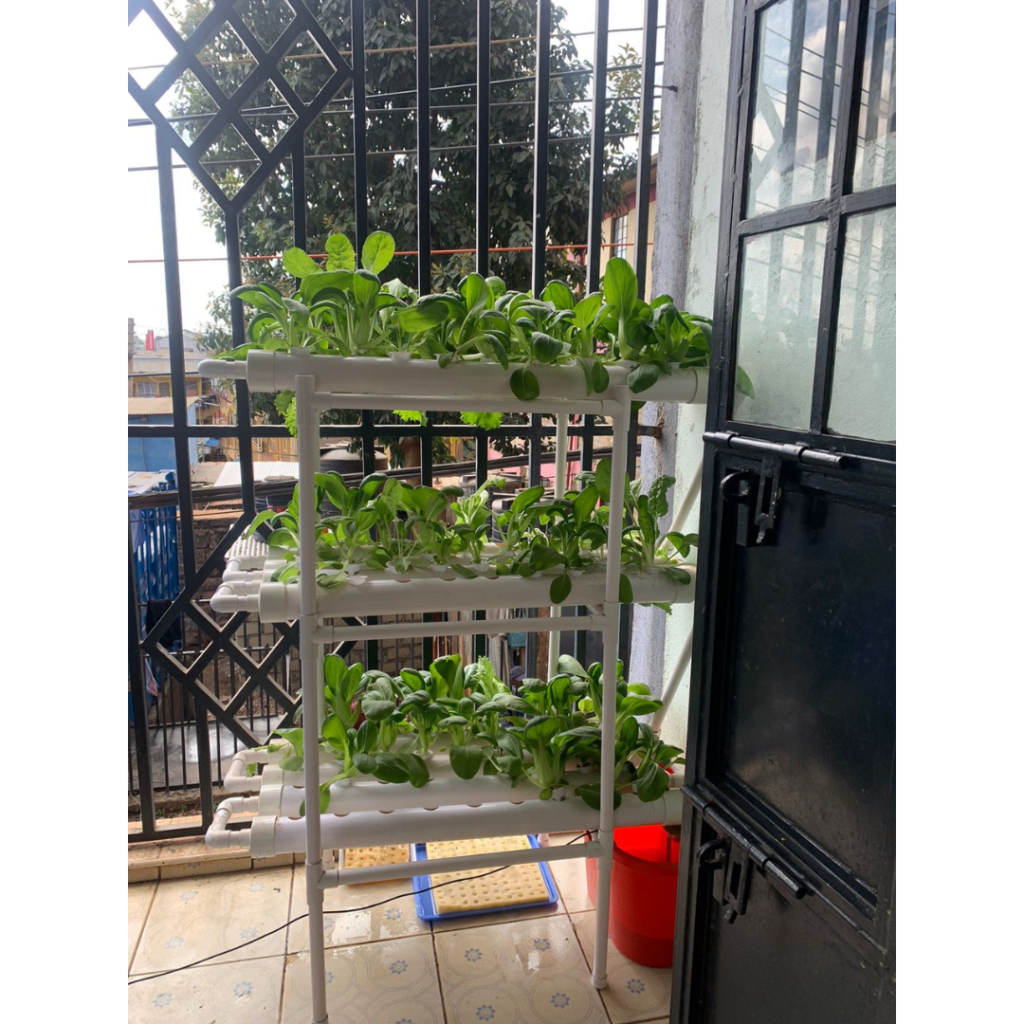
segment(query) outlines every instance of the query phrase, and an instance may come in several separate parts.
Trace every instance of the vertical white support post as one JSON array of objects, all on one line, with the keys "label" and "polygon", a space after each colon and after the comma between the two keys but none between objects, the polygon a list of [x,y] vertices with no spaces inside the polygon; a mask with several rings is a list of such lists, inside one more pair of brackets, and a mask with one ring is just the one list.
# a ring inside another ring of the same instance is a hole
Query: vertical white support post
[{"label": "vertical white support post", "polygon": [[318,885],[323,871],[319,807],[319,730],[323,689],[322,652],[312,639],[317,623],[316,607],[315,530],[317,510],[315,506],[315,475],[319,470],[319,414],[312,404],[315,377],[309,375],[296,376],[296,415],[299,479],[300,659],[302,686],[304,764],[306,852],[305,871],[309,929],[312,1024],[325,1024],[328,1019],[326,1002],[323,921],[323,891]]},{"label": "vertical white support post", "polygon": [[691,659],[693,639],[693,627],[691,626],[668,683],[661,697],[663,703],[654,716],[651,726],[655,734],[659,734],[665,717],[673,701],[683,674],[689,664]]},{"label": "vertical white support post", "polygon": [[594,987],[600,989],[607,985],[607,956],[611,876],[613,860],[614,782],[614,760],[617,658],[619,634],[619,591],[630,401],[629,388],[617,387],[614,394],[619,407],[612,417],[613,437],[604,613],[608,622],[603,631],[603,679],[602,683],[600,792],[598,882],[595,941],[592,980]]},{"label": "vertical white support post", "polygon": [[[554,494],[556,498],[564,497],[567,466],[568,429],[568,413],[558,413],[556,417],[555,477]],[[557,672],[560,642],[560,631],[549,632],[547,678],[551,679]],[[561,606],[551,606],[550,611],[551,618],[561,617]]]}]

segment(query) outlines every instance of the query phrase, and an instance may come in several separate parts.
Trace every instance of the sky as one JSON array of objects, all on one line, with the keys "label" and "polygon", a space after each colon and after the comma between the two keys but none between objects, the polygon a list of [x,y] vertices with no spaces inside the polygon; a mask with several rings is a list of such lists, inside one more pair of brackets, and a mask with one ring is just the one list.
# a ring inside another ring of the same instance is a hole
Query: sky
[{"label": "sky", "polygon": [[[129,249],[127,316],[135,318],[137,335],[144,336],[146,329],[166,332],[167,318],[158,186],[155,168],[154,129],[148,125],[127,128],[127,167],[154,168],[126,173],[125,211]],[[227,268],[223,246],[216,242],[213,228],[202,223],[199,197],[188,169],[174,170],[176,217],[180,263],[179,270],[183,322],[185,329],[195,329],[208,319],[206,312],[210,294],[227,291]],[[128,31],[129,67],[158,66],[132,72],[141,84],[146,85],[174,52],[145,15],[137,17]],[[567,13],[564,23],[573,33],[593,32],[595,0],[555,0]],[[634,0],[610,0],[610,29],[632,29],[642,23],[641,4]],[[608,43],[610,54],[627,41],[639,51],[642,40],[640,31],[615,32]],[[577,46],[582,57],[590,56],[593,36],[581,38]],[[145,117],[129,97],[129,119]],[[158,105],[163,106],[173,94],[172,87]],[[667,0],[661,0],[661,24]]]}]

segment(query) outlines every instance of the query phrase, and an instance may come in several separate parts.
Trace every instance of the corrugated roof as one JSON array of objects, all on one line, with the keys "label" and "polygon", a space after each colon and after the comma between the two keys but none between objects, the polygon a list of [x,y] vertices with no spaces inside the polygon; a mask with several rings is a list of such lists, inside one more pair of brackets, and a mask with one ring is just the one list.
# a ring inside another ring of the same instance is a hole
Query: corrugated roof
[{"label": "corrugated roof", "polygon": [[[256,461],[252,463],[255,482],[267,481],[276,478],[298,479],[298,462],[264,461]],[[241,486],[240,466],[238,462],[225,463],[216,482],[217,487],[234,486]]]},{"label": "corrugated roof", "polygon": [[[172,397],[128,397],[128,416],[155,415],[169,415],[173,413]],[[186,408],[195,404],[197,396],[186,396]]]}]

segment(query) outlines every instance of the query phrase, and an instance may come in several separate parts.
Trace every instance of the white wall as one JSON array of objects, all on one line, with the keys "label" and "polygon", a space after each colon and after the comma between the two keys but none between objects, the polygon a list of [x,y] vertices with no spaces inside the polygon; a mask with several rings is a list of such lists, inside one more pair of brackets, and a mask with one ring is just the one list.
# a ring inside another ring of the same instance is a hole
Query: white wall
[{"label": "white wall", "polygon": [[[662,134],[659,157],[659,216],[656,222],[654,269],[656,290],[673,294],[686,310],[709,316],[713,313],[716,270],[733,0],[706,0],[700,22],[699,72],[692,86],[695,90],[692,148],[682,156],[692,160],[689,174],[685,176],[688,194],[666,202],[668,148],[689,144],[682,127],[673,127],[663,98]],[[674,417],[666,416],[666,428],[671,430],[674,468],[667,467],[677,480],[672,497],[674,507],[679,504],[690,480],[702,465],[706,407],[679,406]],[[662,672],[658,682],[669,678],[693,621],[693,605],[677,606],[664,624]],[[689,40],[682,38],[686,15],[670,10],[667,32],[665,82],[672,84],[671,53],[682,55],[678,75],[685,76],[685,64],[694,60],[692,32]],[[685,747],[689,680],[687,670],[663,724],[662,735],[667,741]],[[699,516],[699,499],[694,503],[683,530],[696,533]],[[638,636],[634,634],[634,663],[637,657]],[[674,26],[680,37],[672,40],[668,35]],[[679,210],[690,215],[680,224]],[[677,265],[674,256],[683,260],[683,266]],[[678,283],[685,282],[681,296]],[[680,9],[692,2],[685,0]]]}]

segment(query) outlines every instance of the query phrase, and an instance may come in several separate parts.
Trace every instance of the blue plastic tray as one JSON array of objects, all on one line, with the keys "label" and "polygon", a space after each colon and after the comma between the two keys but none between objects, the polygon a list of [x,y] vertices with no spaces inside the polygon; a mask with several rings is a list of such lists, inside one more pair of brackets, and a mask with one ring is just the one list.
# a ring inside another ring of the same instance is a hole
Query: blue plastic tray
[{"label": "blue plastic tray", "polygon": [[[549,898],[546,900],[509,905],[511,906],[452,912],[443,914],[437,912],[433,897],[433,890],[428,888],[432,884],[430,880],[431,876],[416,876],[413,880],[417,913],[420,919],[426,921],[434,921],[496,913],[504,911],[549,906],[557,902],[558,893],[548,865],[542,861],[538,863]],[[414,845],[414,861],[427,860],[425,844]],[[540,845],[536,835],[528,835],[528,839],[532,848],[539,849]],[[481,873],[485,871],[492,869],[481,869]]]}]

